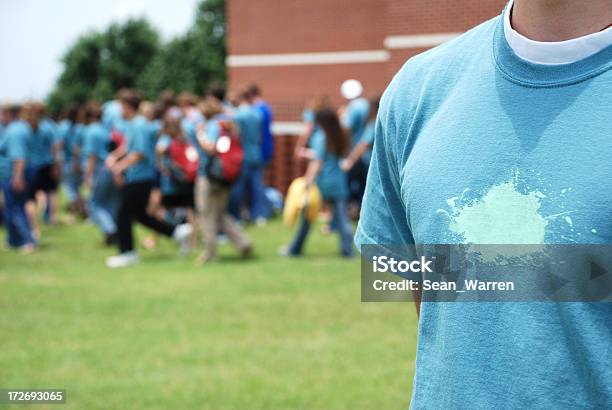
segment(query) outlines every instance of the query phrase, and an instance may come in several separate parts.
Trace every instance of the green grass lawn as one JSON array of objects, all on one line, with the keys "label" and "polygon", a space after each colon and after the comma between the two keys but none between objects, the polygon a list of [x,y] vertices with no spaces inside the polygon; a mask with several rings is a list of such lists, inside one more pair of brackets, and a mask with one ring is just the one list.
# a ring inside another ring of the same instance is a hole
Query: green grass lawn
[{"label": "green grass lawn", "polygon": [[113,251],[101,246],[98,231],[86,224],[45,228],[40,252],[26,256],[0,249],[0,388],[64,388],[68,390],[66,407],[38,405],[34,408],[119,409],[156,408],[195,409],[404,409],[409,403],[414,365],[417,321],[412,303],[360,303],[359,260],[346,261],[337,257],[337,238],[316,233],[309,238],[306,258],[288,260],[277,256],[277,248],[288,240],[291,233],[276,221],[263,228],[248,228],[248,233],[256,243],[256,258],[245,262],[236,258],[229,246],[222,246],[223,261],[201,267],[194,266],[195,254],[182,260],[173,244],[163,239],[157,252],[140,251],[143,261],[139,266],[120,270],[107,270],[103,259]]}]

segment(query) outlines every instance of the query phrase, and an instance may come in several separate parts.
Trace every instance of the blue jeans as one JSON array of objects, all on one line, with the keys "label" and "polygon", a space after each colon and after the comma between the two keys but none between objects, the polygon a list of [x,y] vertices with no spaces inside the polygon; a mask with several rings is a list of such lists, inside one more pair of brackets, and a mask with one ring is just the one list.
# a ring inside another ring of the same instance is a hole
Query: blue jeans
[{"label": "blue jeans", "polygon": [[32,236],[31,229],[25,210],[25,205],[28,198],[27,188],[20,192],[14,191],[11,186],[10,179],[7,179],[2,185],[4,196],[4,222],[8,233],[7,238],[10,247],[20,247],[25,245],[36,244]]},{"label": "blue jeans", "polygon": [[241,219],[241,209],[246,199],[249,209],[249,216],[251,220],[269,217],[270,211],[267,199],[265,196],[263,180],[263,169],[261,165],[257,164],[244,164],[241,174],[238,180],[231,190],[228,209],[230,214],[238,220]]},{"label": "blue jeans", "polygon": [[[346,208],[347,206],[346,201],[338,199],[329,201],[332,206],[333,219],[340,237],[340,251],[342,256],[347,257],[352,257],[354,253],[352,245],[352,228],[348,217]],[[303,247],[310,230],[311,224],[302,216],[300,226],[290,245],[288,250],[289,254],[294,256],[301,255],[303,251]]]},{"label": "blue jeans", "polygon": [[119,194],[113,180],[112,173],[106,168],[102,166],[95,170],[93,178],[93,186],[90,198],[88,204],[89,217],[100,229],[104,234],[109,235],[113,234],[117,232],[117,222],[116,224],[118,205],[118,200]]}]

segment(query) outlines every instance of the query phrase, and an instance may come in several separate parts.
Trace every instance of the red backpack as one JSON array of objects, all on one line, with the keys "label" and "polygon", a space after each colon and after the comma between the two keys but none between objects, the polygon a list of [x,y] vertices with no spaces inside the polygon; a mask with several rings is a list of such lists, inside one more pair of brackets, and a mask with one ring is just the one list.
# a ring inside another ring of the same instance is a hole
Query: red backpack
[{"label": "red backpack", "polygon": [[219,121],[220,132],[216,142],[216,152],[209,160],[206,167],[206,175],[210,180],[226,186],[231,186],[239,177],[243,162],[244,156],[244,152],[239,138],[236,134],[230,122],[226,120]]},{"label": "red backpack", "polygon": [[193,183],[196,179],[199,163],[198,157],[194,147],[189,143],[174,137],[171,142],[169,148],[170,170],[172,178],[181,183]]}]

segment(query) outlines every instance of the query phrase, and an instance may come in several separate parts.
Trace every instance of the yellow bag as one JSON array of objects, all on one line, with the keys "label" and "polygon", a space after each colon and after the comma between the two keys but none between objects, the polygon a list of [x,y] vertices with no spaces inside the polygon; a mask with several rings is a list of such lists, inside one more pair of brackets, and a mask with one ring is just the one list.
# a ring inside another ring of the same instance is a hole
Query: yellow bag
[{"label": "yellow bag", "polygon": [[305,177],[298,177],[290,185],[285,201],[285,205],[283,211],[283,223],[290,228],[294,226],[300,214],[303,214],[307,221],[314,222],[318,216],[322,206],[322,199],[321,194],[317,186],[313,183],[307,191]]}]

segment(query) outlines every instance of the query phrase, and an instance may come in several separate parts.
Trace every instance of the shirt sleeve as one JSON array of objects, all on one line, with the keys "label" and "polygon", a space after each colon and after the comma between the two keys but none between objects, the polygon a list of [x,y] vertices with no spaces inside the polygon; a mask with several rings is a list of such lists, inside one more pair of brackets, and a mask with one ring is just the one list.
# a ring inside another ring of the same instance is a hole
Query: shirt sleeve
[{"label": "shirt sleeve", "polygon": [[27,134],[19,130],[12,130],[12,132],[7,136],[8,140],[8,156],[11,161],[25,160],[27,156]]},{"label": "shirt sleeve", "polygon": [[394,136],[389,134],[381,120],[378,120],[375,127],[374,147],[362,206],[360,219],[355,237],[355,243],[359,249],[365,244],[386,245],[405,245],[414,244],[414,240],[410,229],[403,199],[401,193],[399,171],[395,149],[396,145],[390,142]]}]

